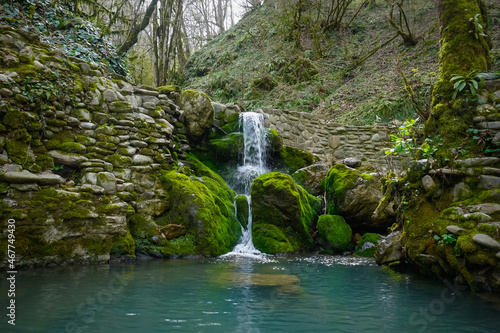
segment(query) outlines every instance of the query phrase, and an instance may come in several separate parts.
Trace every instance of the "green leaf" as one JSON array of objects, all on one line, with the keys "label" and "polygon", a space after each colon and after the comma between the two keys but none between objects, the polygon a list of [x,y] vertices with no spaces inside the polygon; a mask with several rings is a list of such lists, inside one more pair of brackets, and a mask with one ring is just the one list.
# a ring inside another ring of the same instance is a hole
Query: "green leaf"
[{"label": "green leaf", "polygon": [[478,87],[478,82],[475,80],[473,80],[471,81],[474,86],[474,87],[477,91]]},{"label": "green leaf", "polygon": [[457,89],[458,91],[462,91],[466,85],[467,84],[466,81],[462,81]]},{"label": "green leaf", "polygon": [[[450,81],[452,81],[462,78],[463,78],[465,77],[461,75],[457,75],[459,76],[456,76],[450,79]],[[454,75],[456,74],[451,74]]]}]

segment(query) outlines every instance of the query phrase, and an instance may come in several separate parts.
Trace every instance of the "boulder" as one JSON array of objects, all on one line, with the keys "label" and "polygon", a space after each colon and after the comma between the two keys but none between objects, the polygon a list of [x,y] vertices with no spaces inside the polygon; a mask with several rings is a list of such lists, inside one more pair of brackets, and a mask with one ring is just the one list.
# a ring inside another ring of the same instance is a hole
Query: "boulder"
[{"label": "boulder", "polygon": [[208,95],[202,92],[193,90],[186,90],[181,93],[179,101],[179,105],[184,111],[185,123],[187,131],[187,135],[191,142],[198,143],[207,135],[214,121],[214,109],[208,96]]},{"label": "boulder", "polygon": [[349,223],[351,227],[357,230],[374,231],[385,231],[393,222],[390,215],[384,214],[374,214],[383,197],[382,190],[382,186],[378,178],[372,175],[363,174],[342,164],[339,164],[334,166],[329,170],[324,182],[325,186],[327,205],[327,214],[342,215]]},{"label": "boulder", "polygon": [[366,257],[373,257],[374,255],[375,249],[379,242],[382,238],[379,234],[373,233],[365,233],[361,238],[356,247],[356,249],[355,254],[358,255]]},{"label": "boulder", "polygon": [[375,250],[374,256],[376,261],[378,265],[387,264],[402,260],[404,257],[403,251],[403,247],[400,240],[401,238],[401,231],[395,231],[390,234],[381,240],[377,246]]},{"label": "boulder", "polygon": [[422,179],[422,185],[427,192],[433,189],[436,185],[434,181],[431,176],[427,175],[425,175]]},{"label": "boulder", "polygon": [[253,181],[251,189],[253,232],[253,239],[255,247],[264,253],[277,253],[311,249],[314,245],[310,230],[316,221],[321,205],[321,200],[309,194],[300,186],[295,183],[292,177],[282,173],[272,172],[260,176]]},{"label": "boulder", "polygon": [[243,227],[243,228],[247,229],[249,214],[249,205],[248,198],[244,195],[237,195],[235,199],[237,215],[238,220]]},{"label": "boulder", "polygon": [[351,251],[353,247],[352,238],[352,231],[350,227],[341,216],[335,215],[321,215],[318,220],[317,227],[320,238],[320,243],[324,249],[331,253],[341,253],[347,251]]},{"label": "boulder", "polygon": [[318,195],[322,193],[321,182],[326,176],[328,172],[329,168],[326,164],[321,163],[317,163],[300,169],[293,173],[292,177],[298,184],[302,186],[310,193],[314,195]]}]

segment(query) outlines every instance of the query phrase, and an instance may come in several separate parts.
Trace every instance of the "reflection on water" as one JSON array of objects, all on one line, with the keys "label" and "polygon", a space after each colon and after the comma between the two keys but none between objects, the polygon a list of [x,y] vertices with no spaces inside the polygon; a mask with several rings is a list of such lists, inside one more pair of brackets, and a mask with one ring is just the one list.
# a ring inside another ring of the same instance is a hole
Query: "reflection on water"
[{"label": "reflection on water", "polygon": [[[149,261],[132,265],[64,267],[44,270],[19,272],[17,278],[18,289],[16,295],[17,315],[15,327],[7,327],[6,320],[0,323],[1,332],[176,332],[431,332],[497,332],[498,300],[484,300],[473,294],[443,284],[389,271],[374,264],[371,259],[336,256],[298,256],[282,258],[270,257],[261,260],[228,257],[202,260]],[[6,306],[6,296],[3,292],[0,297],[2,309]],[[2,280],[0,287],[6,291],[6,282]]]}]

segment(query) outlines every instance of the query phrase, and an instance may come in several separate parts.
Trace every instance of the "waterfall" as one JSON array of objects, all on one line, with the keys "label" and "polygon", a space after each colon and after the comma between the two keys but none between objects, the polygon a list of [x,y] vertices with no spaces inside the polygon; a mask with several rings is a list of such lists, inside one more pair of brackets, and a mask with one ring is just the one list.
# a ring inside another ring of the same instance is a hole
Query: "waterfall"
[{"label": "waterfall", "polygon": [[268,172],[266,164],[267,143],[266,132],[264,126],[264,118],[262,114],[251,112],[245,112],[240,115],[240,122],[242,123],[244,140],[244,151],[242,163],[238,168],[233,187],[237,193],[246,196],[249,204],[249,212],[247,229],[242,227],[242,236],[239,244],[236,245],[232,252],[225,255],[262,256],[261,252],[254,247],[252,240],[252,215],[250,195],[250,188],[253,180],[262,174]]}]

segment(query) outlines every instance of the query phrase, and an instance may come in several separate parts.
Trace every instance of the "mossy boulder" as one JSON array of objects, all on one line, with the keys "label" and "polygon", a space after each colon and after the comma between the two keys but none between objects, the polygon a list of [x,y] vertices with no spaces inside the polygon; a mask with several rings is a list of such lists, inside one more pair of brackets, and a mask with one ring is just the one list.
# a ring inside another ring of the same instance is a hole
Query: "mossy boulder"
[{"label": "mossy boulder", "polygon": [[321,183],[328,173],[329,169],[327,165],[322,163],[318,163],[300,169],[293,173],[292,177],[296,182],[298,184],[302,186],[310,193],[314,195],[319,195],[323,193]]},{"label": "mossy boulder", "polygon": [[239,160],[240,156],[241,156],[244,149],[244,141],[242,133],[229,133],[229,134],[219,139],[211,139],[209,142],[209,149],[213,152],[215,160],[223,162],[226,162],[230,160]]},{"label": "mossy boulder", "polygon": [[171,203],[170,209],[159,218],[165,224],[178,224],[186,227],[186,235],[193,237],[196,254],[219,255],[229,252],[236,244],[241,234],[241,227],[236,218],[233,202],[235,192],[229,192],[214,179],[206,176],[189,176],[172,171],[163,173],[162,180],[163,188],[166,193],[167,200]]},{"label": "mossy boulder", "polygon": [[321,215],[318,220],[317,227],[320,238],[320,243],[327,252],[334,253],[340,253],[352,250],[353,245],[352,242],[352,231],[350,227],[346,222],[343,217],[336,215]]},{"label": "mossy boulder", "polygon": [[364,231],[377,231],[384,232],[394,221],[389,217],[383,216],[375,217],[374,213],[383,197],[382,190],[382,184],[379,178],[369,174],[363,174],[342,164],[338,164],[330,168],[324,182],[324,188],[326,193],[327,207],[327,213],[340,215],[344,217],[354,229]]},{"label": "mossy boulder", "polygon": [[275,142],[276,138],[274,134],[270,135],[273,139],[273,150],[277,148],[279,153],[277,157],[275,155],[277,166],[283,169],[285,173],[291,174],[300,169],[306,167],[315,163],[319,161],[318,157],[305,150],[300,149],[292,147],[286,146],[279,150],[279,143]]},{"label": "mossy boulder", "polygon": [[357,243],[355,254],[360,256],[367,257],[373,257],[375,252],[376,246],[377,246],[379,241],[382,239],[380,235],[375,233],[365,233],[362,237],[358,244]]},{"label": "mossy boulder", "polygon": [[240,195],[236,196],[235,200],[237,215],[238,220],[243,227],[243,228],[247,229],[249,214],[249,205],[248,198],[244,195]]},{"label": "mossy boulder", "polygon": [[193,90],[186,90],[181,93],[179,100],[179,105],[184,112],[186,126],[188,139],[193,143],[200,143],[207,135],[214,121],[214,116],[215,112],[208,95],[202,92]]},{"label": "mossy boulder", "polygon": [[[272,172],[260,176],[252,182],[251,190],[252,210],[254,245],[261,251],[266,253],[287,252],[311,249],[314,245],[311,234],[311,230],[314,226],[321,207],[321,200],[307,193],[303,188],[296,184],[290,176],[282,173]],[[281,247],[269,246],[276,243],[283,243]],[[276,251],[277,247],[287,251]]]}]

